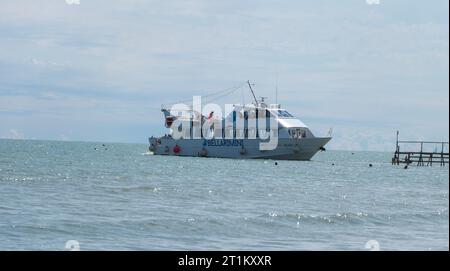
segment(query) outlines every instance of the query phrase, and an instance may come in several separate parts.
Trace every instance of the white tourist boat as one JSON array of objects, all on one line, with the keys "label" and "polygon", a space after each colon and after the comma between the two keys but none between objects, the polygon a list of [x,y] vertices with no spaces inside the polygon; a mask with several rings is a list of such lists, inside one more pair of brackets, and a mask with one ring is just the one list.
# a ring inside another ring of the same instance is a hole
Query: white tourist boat
[{"label": "white tourist boat", "polygon": [[318,152],[325,150],[324,146],[331,140],[331,133],[325,137],[316,137],[303,122],[291,114],[279,104],[266,104],[263,98],[257,100],[250,83],[247,82],[254,99],[253,103],[248,105],[236,104],[232,106],[231,112],[223,117],[216,114],[212,111],[208,114],[201,114],[201,109],[196,110],[195,106],[188,106],[183,109],[178,109],[162,107],[168,133],[161,137],[149,137],[150,146],[149,150],[156,155],[193,156],[227,158],[250,159],[309,160]]}]

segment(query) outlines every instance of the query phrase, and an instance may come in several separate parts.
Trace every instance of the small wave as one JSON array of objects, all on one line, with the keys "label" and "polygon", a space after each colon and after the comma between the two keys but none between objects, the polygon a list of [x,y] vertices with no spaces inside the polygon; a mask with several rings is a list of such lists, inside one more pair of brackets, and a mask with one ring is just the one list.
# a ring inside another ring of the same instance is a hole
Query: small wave
[{"label": "small wave", "polygon": [[289,223],[293,223],[293,225],[299,225],[305,223],[309,224],[320,223],[332,224],[339,223],[348,223],[353,224],[362,223],[370,218],[369,214],[362,212],[358,212],[354,213],[350,212],[337,213],[328,215],[305,214],[301,213],[299,214],[285,213],[281,213],[271,212],[266,214],[258,216],[257,219],[261,219],[268,220],[272,222]]},{"label": "small wave", "polygon": [[146,191],[158,192],[162,189],[159,187],[146,185],[143,185],[139,186],[101,186],[101,188],[107,189],[114,193],[133,192],[137,192],[141,191],[145,192]]},{"label": "small wave", "polygon": [[4,206],[0,205],[0,210],[6,210],[4,211],[11,210],[16,210],[16,208],[12,207]]},{"label": "small wave", "polygon": [[42,233],[44,232],[53,234],[56,233],[68,234],[72,232],[71,231],[67,229],[63,229],[62,227],[49,226],[30,224],[21,224],[15,225],[13,224],[9,226],[14,229],[16,231],[22,231],[26,233]]},{"label": "small wave", "polygon": [[33,181],[40,180],[43,178],[39,177],[38,178],[32,177],[3,177],[5,178],[1,178],[0,181],[15,182],[22,182]]},{"label": "small wave", "polygon": [[284,213],[271,212],[261,215],[260,215],[253,219],[246,219],[251,221],[258,222],[264,221],[270,223],[279,223],[287,225],[294,225],[298,227],[304,224],[337,224],[341,225],[346,224],[356,224],[369,223],[378,225],[409,221],[432,221],[436,219],[448,219],[448,208],[444,208],[434,211],[436,212],[416,213],[404,213],[382,214],[377,213],[371,214],[363,212],[340,212],[332,214],[308,214],[300,213],[302,214]]}]

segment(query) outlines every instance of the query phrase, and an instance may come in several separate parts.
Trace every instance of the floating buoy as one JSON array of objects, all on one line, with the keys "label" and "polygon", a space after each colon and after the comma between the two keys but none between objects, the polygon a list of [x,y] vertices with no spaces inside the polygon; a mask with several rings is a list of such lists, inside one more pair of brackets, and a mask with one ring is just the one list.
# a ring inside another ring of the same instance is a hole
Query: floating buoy
[{"label": "floating buoy", "polygon": [[278,162],[275,162],[275,165],[278,165]]},{"label": "floating buoy", "polygon": [[369,163],[369,167],[372,167],[374,165],[370,164]]},{"label": "floating buoy", "polygon": [[176,144],[173,148],[173,152],[176,154],[180,153],[181,152],[181,148],[177,145]]}]

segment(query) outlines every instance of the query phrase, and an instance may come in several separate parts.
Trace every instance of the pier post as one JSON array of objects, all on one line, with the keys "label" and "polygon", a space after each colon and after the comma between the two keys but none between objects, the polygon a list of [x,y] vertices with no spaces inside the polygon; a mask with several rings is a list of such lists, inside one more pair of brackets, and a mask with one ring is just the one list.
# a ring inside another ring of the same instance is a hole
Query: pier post
[{"label": "pier post", "polygon": [[418,164],[419,166],[423,166],[424,165],[423,160],[423,142],[421,142],[421,147],[419,157]]}]

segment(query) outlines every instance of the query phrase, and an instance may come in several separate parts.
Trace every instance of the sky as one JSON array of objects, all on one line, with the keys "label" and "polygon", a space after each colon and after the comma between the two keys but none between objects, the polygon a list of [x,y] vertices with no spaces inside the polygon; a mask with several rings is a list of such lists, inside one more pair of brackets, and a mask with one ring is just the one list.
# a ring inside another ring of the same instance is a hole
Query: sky
[{"label": "sky", "polygon": [[[309,126],[316,136],[325,136],[331,127],[333,139],[328,145],[328,149],[393,151],[397,129],[401,139],[449,141],[449,4],[447,0],[420,1],[416,0],[317,0],[313,1],[237,0],[218,1],[174,0],[157,1],[141,0],[33,0],[0,0],[0,138],[146,143],[149,136],[158,136],[165,133],[160,106],[164,104],[230,88],[248,80],[252,82],[258,96],[265,96],[274,104],[277,85],[279,103]],[[245,90],[223,102],[233,103],[250,100],[249,92]]]}]

